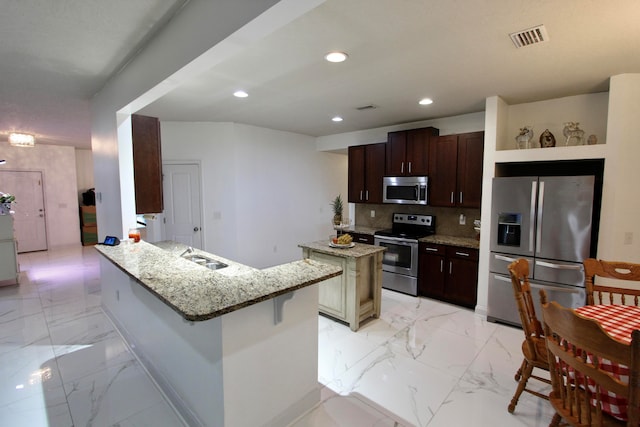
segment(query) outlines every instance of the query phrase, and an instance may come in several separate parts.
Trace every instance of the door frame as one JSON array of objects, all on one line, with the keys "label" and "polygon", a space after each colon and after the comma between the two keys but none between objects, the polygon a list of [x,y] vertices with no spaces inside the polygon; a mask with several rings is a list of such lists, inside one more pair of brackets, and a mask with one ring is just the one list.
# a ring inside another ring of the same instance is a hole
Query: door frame
[{"label": "door frame", "polygon": [[[44,251],[49,251],[49,218],[47,196],[47,192],[45,186],[46,178],[44,169],[24,168],[10,168],[4,169],[3,167],[2,172],[39,172],[42,180],[41,190],[42,192],[44,211],[45,243],[45,247]],[[19,241],[17,251],[19,253]],[[0,187],[0,191],[3,191]],[[17,235],[16,240],[17,242]]]},{"label": "door frame", "polygon": [[[199,209],[201,221],[200,229],[200,233],[202,244],[202,249],[206,249],[206,237],[202,230],[206,228],[204,212],[204,187],[203,189],[204,182],[202,172],[202,164],[201,160],[191,159],[179,160],[175,160],[162,159],[162,165],[194,165],[198,167],[199,182],[200,181],[198,190],[200,194],[200,204]],[[166,216],[163,209],[163,235],[166,236]],[[163,169],[162,180],[164,186],[164,171]]]}]

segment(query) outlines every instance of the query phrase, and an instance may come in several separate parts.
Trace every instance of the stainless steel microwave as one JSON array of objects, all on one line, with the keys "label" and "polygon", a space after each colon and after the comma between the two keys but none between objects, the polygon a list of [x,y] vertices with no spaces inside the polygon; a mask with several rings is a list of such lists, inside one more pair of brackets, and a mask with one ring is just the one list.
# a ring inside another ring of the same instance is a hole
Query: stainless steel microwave
[{"label": "stainless steel microwave", "polygon": [[383,177],[383,203],[389,203],[428,205],[428,177],[424,176],[411,176],[407,177]]}]

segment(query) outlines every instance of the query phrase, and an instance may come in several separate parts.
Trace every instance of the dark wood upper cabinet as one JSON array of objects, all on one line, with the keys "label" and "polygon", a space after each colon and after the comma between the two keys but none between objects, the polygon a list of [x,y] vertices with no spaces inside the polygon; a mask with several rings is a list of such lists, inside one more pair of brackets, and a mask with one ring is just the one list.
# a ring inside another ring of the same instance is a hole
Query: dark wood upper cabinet
[{"label": "dark wood upper cabinet", "polygon": [[484,132],[475,132],[458,135],[457,181],[457,185],[458,197],[457,206],[479,208],[481,205],[482,187],[483,165]]},{"label": "dark wood upper cabinet", "polygon": [[136,214],[153,213],[159,213],[163,211],[162,164],[160,130],[160,123],[157,118],[138,115],[132,115],[132,131],[134,178],[136,209]]},{"label": "dark wood upper cabinet", "polygon": [[429,205],[434,206],[455,206],[455,195],[457,168],[457,135],[448,135],[446,136],[440,136],[430,143],[429,150],[429,180],[428,184],[429,198]]},{"label": "dark wood upper cabinet", "polygon": [[429,174],[429,144],[431,139],[437,137],[439,130],[432,127],[422,128],[388,133],[388,140],[386,146],[386,157],[385,176],[420,176]]},{"label": "dark wood upper cabinet", "polygon": [[461,134],[441,136],[431,142],[429,148],[429,205],[448,207],[456,206],[460,207],[479,208],[481,203],[483,163],[484,131]]},{"label": "dark wood upper cabinet", "polygon": [[348,148],[348,201],[354,203],[382,203],[382,183],[384,174],[385,156],[385,149],[386,143],[371,144],[358,146],[352,146]]}]

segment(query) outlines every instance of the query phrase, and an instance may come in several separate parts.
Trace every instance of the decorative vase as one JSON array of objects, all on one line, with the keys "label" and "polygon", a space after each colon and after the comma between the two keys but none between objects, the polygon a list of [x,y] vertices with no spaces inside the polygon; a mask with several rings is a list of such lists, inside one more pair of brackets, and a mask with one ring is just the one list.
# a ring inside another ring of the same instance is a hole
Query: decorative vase
[{"label": "decorative vase", "polygon": [[527,126],[520,128],[519,134],[515,137],[516,141],[516,147],[519,149],[526,149],[531,148],[530,143],[534,135],[533,131],[531,126]]},{"label": "decorative vase", "polygon": [[539,139],[541,148],[555,147],[556,145],[556,141],[554,135],[547,129],[540,135]]}]

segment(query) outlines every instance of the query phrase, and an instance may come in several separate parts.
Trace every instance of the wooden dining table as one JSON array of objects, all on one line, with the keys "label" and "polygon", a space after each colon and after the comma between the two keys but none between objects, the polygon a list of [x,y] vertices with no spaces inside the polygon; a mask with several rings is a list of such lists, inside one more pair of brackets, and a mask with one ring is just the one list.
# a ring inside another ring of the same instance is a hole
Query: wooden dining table
[{"label": "wooden dining table", "polygon": [[[631,343],[631,334],[633,330],[640,329],[640,307],[620,305],[588,305],[574,309],[577,313],[585,317],[596,320],[608,334],[619,340],[627,343]],[[603,410],[609,413],[616,418],[626,421],[627,415],[627,401],[626,397],[619,396],[611,392],[607,392],[606,394],[602,394]],[[629,381],[629,370],[627,366],[621,365],[614,362],[602,359],[602,369],[611,372],[622,381]]]}]

